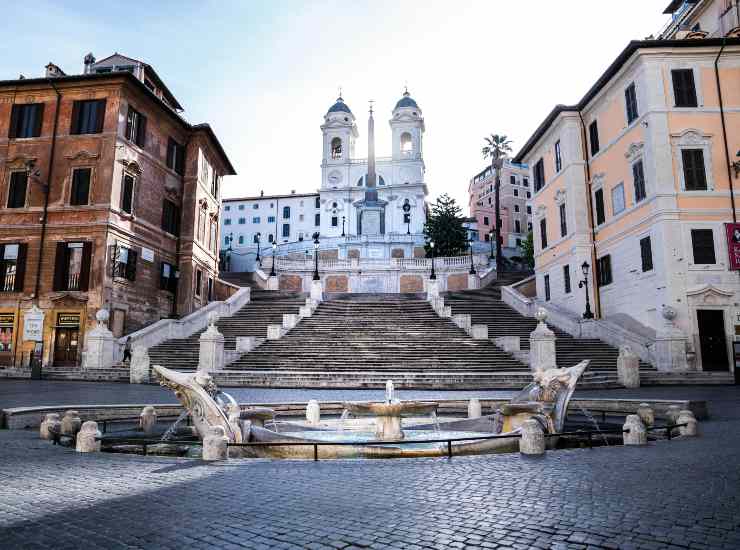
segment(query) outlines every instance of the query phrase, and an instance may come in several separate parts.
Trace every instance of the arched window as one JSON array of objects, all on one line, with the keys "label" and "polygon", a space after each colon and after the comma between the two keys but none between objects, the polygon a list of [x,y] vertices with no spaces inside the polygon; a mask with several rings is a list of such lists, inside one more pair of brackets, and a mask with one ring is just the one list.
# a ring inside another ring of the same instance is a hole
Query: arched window
[{"label": "arched window", "polygon": [[331,142],[331,158],[335,160],[342,158],[342,140],[338,137],[334,137]]},{"label": "arched window", "polygon": [[400,144],[401,154],[406,156],[411,154],[413,149],[413,145],[411,133],[405,132],[401,135]]},{"label": "arched window", "polygon": [[[360,187],[365,186],[367,181],[367,175],[360,177],[357,182],[357,186]],[[376,182],[378,186],[384,186],[387,184],[386,183],[383,177],[377,174],[377,178]]]}]

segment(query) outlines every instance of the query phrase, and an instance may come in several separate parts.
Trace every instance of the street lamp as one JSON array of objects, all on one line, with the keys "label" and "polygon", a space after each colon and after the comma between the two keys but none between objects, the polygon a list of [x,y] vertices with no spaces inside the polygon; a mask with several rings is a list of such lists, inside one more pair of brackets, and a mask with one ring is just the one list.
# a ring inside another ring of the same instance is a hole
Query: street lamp
[{"label": "street lamp", "polygon": [[583,314],[583,319],[592,319],[595,317],[591,311],[588,288],[588,273],[590,267],[588,263],[584,261],[581,267],[584,277],[584,279],[579,282],[579,288],[585,288],[586,297],[585,306],[585,310]]},{"label": "street lamp", "polygon": [[342,235],[340,236],[344,237],[346,236],[345,233],[345,220],[346,220],[345,216],[342,216]]},{"label": "street lamp", "polygon": [[276,258],[277,243],[273,241],[272,246],[272,263],[270,275],[271,277],[276,276],[275,268]]},{"label": "street lamp", "polygon": [[261,232],[256,233],[257,241],[257,251],[256,262],[262,267],[262,263],[260,253],[260,246]]},{"label": "street lamp", "polygon": [[319,241],[319,234],[318,232],[314,234],[314,266],[313,281],[319,281],[320,279],[318,268],[318,263]]},{"label": "street lamp", "polygon": [[476,274],[476,271],[474,266],[473,255],[473,241],[472,236],[469,240],[470,256],[470,268],[469,273],[472,275]]},{"label": "street lamp", "polygon": [[489,238],[491,249],[490,255],[489,257],[492,261],[495,257],[494,254],[494,250],[493,246],[495,231],[492,229],[489,233]]},{"label": "street lamp", "polygon": [[233,232],[231,232],[227,238],[228,238],[228,243],[229,243],[227,251],[225,257],[225,267],[227,272],[230,271],[230,263],[232,247],[233,236]]},{"label": "street lamp", "polygon": [[434,261],[435,256],[434,251],[435,244],[434,241],[430,241],[430,246],[432,255],[431,260],[431,271],[430,280],[436,280]]}]

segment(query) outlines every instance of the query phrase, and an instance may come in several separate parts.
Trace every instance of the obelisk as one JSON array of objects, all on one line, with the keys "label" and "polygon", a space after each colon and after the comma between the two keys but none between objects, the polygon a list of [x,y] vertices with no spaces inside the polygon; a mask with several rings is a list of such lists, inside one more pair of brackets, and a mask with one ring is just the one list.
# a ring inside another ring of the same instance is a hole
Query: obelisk
[{"label": "obelisk", "polygon": [[377,203],[378,197],[376,186],[377,177],[376,172],[375,147],[374,140],[374,123],[372,101],[370,103],[368,126],[368,169],[366,185],[365,198],[365,203]]}]

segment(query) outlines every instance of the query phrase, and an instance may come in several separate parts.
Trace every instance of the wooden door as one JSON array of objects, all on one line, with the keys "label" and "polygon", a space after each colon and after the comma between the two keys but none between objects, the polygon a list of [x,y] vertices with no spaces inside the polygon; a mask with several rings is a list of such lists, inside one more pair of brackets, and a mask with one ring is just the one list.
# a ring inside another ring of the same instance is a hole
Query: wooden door
[{"label": "wooden door", "polygon": [[722,310],[697,310],[697,316],[699,331],[700,347],[702,362],[702,369],[705,371],[727,371],[729,367],[724,321],[724,315]]}]

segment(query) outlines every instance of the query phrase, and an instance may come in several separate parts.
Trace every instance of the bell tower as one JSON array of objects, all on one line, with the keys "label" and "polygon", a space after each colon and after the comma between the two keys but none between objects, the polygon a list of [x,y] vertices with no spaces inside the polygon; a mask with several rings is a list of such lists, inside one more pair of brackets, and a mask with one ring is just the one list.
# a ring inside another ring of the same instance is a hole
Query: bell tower
[{"label": "bell tower", "polygon": [[406,88],[403,95],[397,103],[392,113],[392,118],[389,122],[392,132],[392,141],[393,145],[392,156],[394,161],[403,160],[422,160],[422,139],[425,128],[422,112],[415,100],[410,95]]}]

